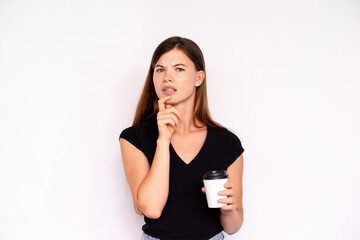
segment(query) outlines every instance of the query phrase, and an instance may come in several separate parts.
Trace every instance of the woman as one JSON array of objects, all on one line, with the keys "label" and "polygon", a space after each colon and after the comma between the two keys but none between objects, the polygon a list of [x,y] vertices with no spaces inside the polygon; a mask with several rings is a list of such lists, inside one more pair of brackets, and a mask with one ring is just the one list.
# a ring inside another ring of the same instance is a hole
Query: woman
[{"label": "woman", "polygon": [[[208,109],[206,87],[206,76],[204,59],[200,48],[191,40],[179,37],[171,37],[160,44],[154,52],[144,88],[139,101],[132,127],[125,129],[120,136],[121,151],[125,173],[131,190],[135,206],[144,216],[145,224],[142,228],[144,232],[144,239],[192,239],[196,240],[209,239],[223,239],[222,230],[229,234],[233,234],[239,230],[243,221],[242,194],[243,149],[240,140],[232,133],[214,121],[211,117]],[[211,170],[226,170],[230,178],[219,195],[225,197],[217,201],[223,204],[220,209],[208,208],[202,180],[203,174]]]}]

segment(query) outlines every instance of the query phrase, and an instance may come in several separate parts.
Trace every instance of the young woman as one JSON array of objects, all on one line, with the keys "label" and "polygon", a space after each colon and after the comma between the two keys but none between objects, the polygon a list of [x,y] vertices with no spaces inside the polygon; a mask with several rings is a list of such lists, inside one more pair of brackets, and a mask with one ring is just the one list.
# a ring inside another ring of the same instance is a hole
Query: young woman
[{"label": "young woman", "polygon": [[[223,239],[222,230],[231,235],[239,230],[243,221],[242,195],[243,149],[238,137],[220,125],[211,118],[208,107],[206,87],[206,75],[203,55],[198,45],[189,39],[178,37],[172,37],[162,42],[156,49],[153,55],[143,91],[138,104],[132,127],[123,130],[120,136],[120,144],[125,173],[129,184],[136,209],[144,216],[145,224],[142,229],[144,233],[143,239],[191,239],[196,240]],[[211,170],[227,170],[230,179],[224,186],[225,190],[219,192],[219,203],[223,204],[220,209],[208,208],[203,186],[202,175]]]}]

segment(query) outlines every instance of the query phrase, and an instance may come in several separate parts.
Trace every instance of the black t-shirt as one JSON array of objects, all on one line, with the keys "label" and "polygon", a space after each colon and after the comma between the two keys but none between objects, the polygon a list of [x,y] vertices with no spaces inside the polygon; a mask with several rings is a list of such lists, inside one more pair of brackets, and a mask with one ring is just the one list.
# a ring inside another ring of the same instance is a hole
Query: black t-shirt
[{"label": "black t-shirt", "polygon": [[[231,132],[225,129],[207,126],[207,135],[204,143],[200,151],[194,159],[187,165],[177,154],[171,144],[169,148],[170,154],[170,172],[169,193],[167,202],[159,219],[151,219],[144,216],[145,224],[142,229],[148,235],[164,240],[168,239],[189,240],[197,240],[208,239],[215,235],[223,230],[220,221],[220,210],[208,208],[205,194],[200,190],[203,186],[202,176],[208,171],[213,170],[225,170],[242,154],[244,150],[238,137]],[[154,118],[137,125],[128,128],[122,131],[120,138],[124,138],[137,148],[142,151],[147,158],[151,166],[154,157],[158,135],[157,119]]]}]

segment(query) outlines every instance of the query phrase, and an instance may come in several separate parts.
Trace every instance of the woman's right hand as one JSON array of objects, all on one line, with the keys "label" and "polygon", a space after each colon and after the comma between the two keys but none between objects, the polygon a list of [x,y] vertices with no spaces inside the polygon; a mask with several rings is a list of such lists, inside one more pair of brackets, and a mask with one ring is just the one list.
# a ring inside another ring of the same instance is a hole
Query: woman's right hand
[{"label": "woman's right hand", "polygon": [[170,141],[176,127],[178,126],[180,118],[180,114],[178,110],[174,107],[173,108],[170,104],[166,104],[167,101],[171,99],[171,95],[160,98],[158,101],[159,109],[159,111],[157,115],[157,121],[159,132],[159,139]]}]

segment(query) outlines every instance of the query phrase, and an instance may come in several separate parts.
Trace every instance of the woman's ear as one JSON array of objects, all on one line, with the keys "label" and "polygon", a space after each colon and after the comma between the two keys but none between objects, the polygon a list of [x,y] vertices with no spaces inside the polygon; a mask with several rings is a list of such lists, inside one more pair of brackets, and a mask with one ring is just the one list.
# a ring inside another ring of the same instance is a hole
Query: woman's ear
[{"label": "woman's ear", "polygon": [[195,83],[195,87],[199,87],[202,83],[205,77],[205,72],[201,70],[197,72],[197,77]]}]

